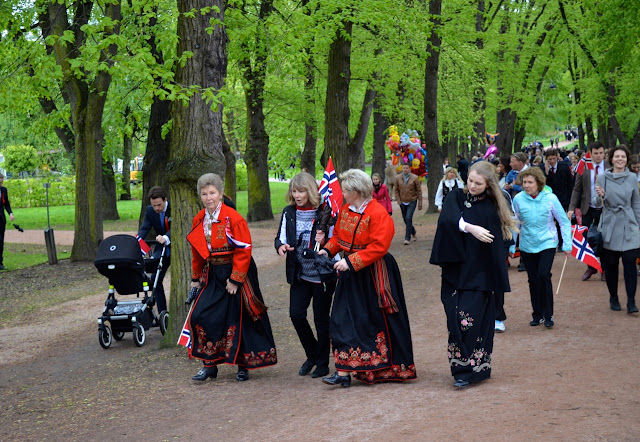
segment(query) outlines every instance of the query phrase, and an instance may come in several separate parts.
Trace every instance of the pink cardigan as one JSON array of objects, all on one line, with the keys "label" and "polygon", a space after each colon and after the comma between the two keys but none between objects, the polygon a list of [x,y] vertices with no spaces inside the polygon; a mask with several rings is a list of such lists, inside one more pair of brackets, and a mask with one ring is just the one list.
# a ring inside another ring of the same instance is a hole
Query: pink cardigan
[{"label": "pink cardigan", "polygon": [[390,215],[392,212],[391,199],[388,192],[386,185],[382,184],[378,192],[377,193],[374,186],[373,196],[387,211]]}]

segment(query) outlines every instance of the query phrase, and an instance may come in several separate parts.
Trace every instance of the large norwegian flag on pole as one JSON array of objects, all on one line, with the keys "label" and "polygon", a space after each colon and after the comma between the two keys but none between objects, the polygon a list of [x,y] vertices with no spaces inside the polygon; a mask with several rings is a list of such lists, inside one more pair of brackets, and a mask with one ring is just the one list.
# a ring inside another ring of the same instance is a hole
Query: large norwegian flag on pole
[{"label": "large norwegian flag on pole", "polygon": [[343,202],[343,196],[334,167],[330,156],[322,180],[319,187],[319,192],[322,197],[323,202],[327,202],[330,206],[332,211],[332,216],[336,216]]},{"label": "large norwegian flag on pole", "polygon": [[594,168],[593,162],[590,155],[590,152],[586,152],[582,159],[579,161],[577,166],[576,171],[579,175],[583,175],[583,174],[585,167],[589,170],[593,170]]},{"label": "large norwegian flag on pole", "polygon": [[590,266],[595,268],[602,273],[602,269],[599,261],[592,249],[589,245],[586,238],[584,236],[589,229],[585,226],[578,226],[574,225],[572,228],[572,248],[571,255],[577,259]]}]

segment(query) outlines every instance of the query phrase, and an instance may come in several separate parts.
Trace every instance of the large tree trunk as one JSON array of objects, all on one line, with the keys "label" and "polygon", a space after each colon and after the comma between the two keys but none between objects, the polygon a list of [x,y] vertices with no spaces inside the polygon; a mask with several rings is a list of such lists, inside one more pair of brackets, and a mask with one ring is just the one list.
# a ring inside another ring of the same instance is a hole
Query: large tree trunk
[{"label": "large tree trunk", "polygon": [[639,121],[636,129],[633,135],[632,140],[632,144],[633,145],[629,146],[632,152],[632,153],[637,154],[640,152],[640,121]]},{"label": "large tree trunk", "polygon": [[325,133],[324,140],[325,144],[324,155],[332,158],[333,164],[337,174],[349,168],[348,152],[346,148],[350,142],[350,138],[348,128],[350,116],[349,101],[349,90],[351,74],[350,67],[352,23],[344,20],[341,28],[336,29],[336,36],[329,49],[327,85],[325,105]]},{"label": "large tree trunk", "polygon": [[[608,115],[609,125],[608,129],[616,136],[620,144],[627,144],[627,140],[625,135],[621,129],[617,120],[616,113],[615,98],[616,94],[616,90],[615,86],[612,81],[608,86],[608,95],[607,99],[608,105]],[[612,145],[616,145],[615,141]]]},{"label": "large tree trunk", "polygon": [[247,57],[239,62],[244,72],[247,121],[248,126],[247,135],[247,143],[245,153],[245,162],[247,166],[248,200],[248,208],[247,221],[257,221],[273,219],[273,215],[270,196],[268,154],[269,148],[269,137],[266,131],[263,105],[264,101],[264,87],[266,78],[267,58],[266,37],[260,27],[266,25],[266,21],[273,10],[273,0],[261,1],[255,51],[251,56],[253,63]]},{"label": "large tree trunk", "polygon": [[[139,222],[142,223],[145,215],[146,207],[150,204],[148,196],[149,190],[155,186],[161,186],[168,192],[167,186],[166,171],[165,169],[168,161],[171,142],[171,130],[164,137],[162,134],[162,127],[170,121],[170,101],[164,100],[155,94],[151,105],[148,124],[148,130],[145,154],[143,161],[142,186],[142,195]],[[160,64],[164,63],[163,55],[157,47],[155,33],[153,33],[149,40],[150,51],[157,63]],[[157,8],[154,8],[154,13],[150,20],[150,26],[154,27],[157,21]],[[155,78],[156,83],[161,79]]]},{"label": "large tree trunk", "polygon": [[[88,1],[73,4],[74,18],[69,21],[67,6],[63,3],[50,2],[46,5],[46,9],[40,16],[40,25],[43,36],[73,34],[73,41],[57,38],[52,44],[56,62],[61,67],[62,73],[61,89],[63,97],[69,102],[75,138],[76,176],[75,231],[71,257],[71,261],[93,261],[99,244],[103,236],[102,183],[102,153],[103,143],[102,120],[104,106],[111,81],[111,76],[108,69],[97,71],[90,81],[85,78],[78,78],[71,68],[71,61],[78,58],[86,38],[84,26],[89,24],[92,13],[93,2]],[[105,30],[106,35],[119,33],[119,25],[121,18],[121,8],[119,3],[109,3],[104,6],[104,15],[112,20],[113,25]],[[104,66],[110,66],[118,48],[115,44],[110,44],[100,55],[99,61]]]},{"label": "large tree trunk", "polygon": [[103,217],[104,220],[118,220],[119,216],[117,208],[117,200],[115,174],[113,169],[113,165],[110,160],[106,160],[103,156],[102,171],[102,195]]},{"label": "large tree trunk", "polygon": [[364,170],[365,166],[364,144],[370,123],[373,104],[377,92],[372,88],[368,87],[365,93],[364,99],[357,130],[347,148],[348,156],[348,168],[359,168]]},{"label": "large tree trunk", "polygon": [[[196,188],[197,179],[203,174],[213,172],[223,177],[225,173],[225,161],[222,149],[222,106],[214,110],[199,91],[193,95],[187,104],[177,101],[171,105],[172,132],[169,158],[166,174],[171,204],[180,210],[172,210],[172,222],[171,287],[170,307],[171,315],[171,325],[165,337],[167,343],[175,343],[187,313],[184,303],[191,279],[191,248],[184,239],[191,230],[192,219],[202,206]],[[177,26],[178,43],[177,56],[181,57],[186,50],[194,54],[188,57],[184,66],[177,65],[175,82],[186,88],[194,86],[213,89],[215,93],[222,88],[226,74],[227,60],[226,46],[227,38],[225,28],[215,24],[212,29],[210,23],[224,23],[225,4],[223,0],[178,0],[179,16]],[[211,12],[195,14],[191,19],[187,13],[192,10],[203,11],[210,7]],[[217,7],[220,13],[214,12]]]},{"label": "large tree trunk", "polygon": [[[475,91],[474,100],[474,111],[477,119],[474,124],[474,135],[472,138],[472,145],[474,149],[478,148],[485,145],[484,136],[486,130],[485,121],[486,95],[484,85],[486,81],[486,76],[484,70],[478,69],[476,72],[480,85]],[[478,0],[478,5],[476,15],[476,46],[480,54],[483,54],[484,44],[484,40],[482,35],[484,31],[485,3],[484,0]],[[452,164],[455,164],[455,160],[450,158]]]},{"label": "large tree trunk", "polygon": [[424,132],[422,141],[426,145],[429,173],[427,182],[428,186],[428,192],[429,212],[436,212],[435,197],[438,185],[443,175],[442,167],[444,155],[440,146],[438,137],[437,110],[439,56],[441,44],[441,39],[438,33],[441,27],[441,0],[430,0],[429,5],[429,20],[433,26],[427,47],[428,57],[426,61],[425,74],[424,113]]}]

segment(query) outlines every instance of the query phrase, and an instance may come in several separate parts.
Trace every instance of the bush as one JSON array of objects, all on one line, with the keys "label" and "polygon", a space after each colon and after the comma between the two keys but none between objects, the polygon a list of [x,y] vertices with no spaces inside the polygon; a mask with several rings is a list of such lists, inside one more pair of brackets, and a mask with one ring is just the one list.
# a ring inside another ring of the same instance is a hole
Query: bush
[{"label": "bush", "polygon": [[237,191],[246,191],[248,188],[247,169],[246,164],[242,161],[236,161],[236,181]]},{"label": "bush", "polygon": [[8,190],[12,208],[42,207],[46,206],[46,190],[43,186],[44,182],[48,182],[52,185],[49,191],[49,206],[71,205],[75,204],[75,177],[49,177],[45,179],[34,178],[24,179],[12,179],[4,181],[4,185]]}]

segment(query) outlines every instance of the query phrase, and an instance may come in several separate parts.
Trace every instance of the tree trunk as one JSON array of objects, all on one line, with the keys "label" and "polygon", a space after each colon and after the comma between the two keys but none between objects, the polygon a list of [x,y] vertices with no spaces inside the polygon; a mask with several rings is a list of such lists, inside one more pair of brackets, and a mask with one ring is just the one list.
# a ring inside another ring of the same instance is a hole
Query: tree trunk
[{"label": "tree trunk", "polygon": [[364,144],[370,123],[374,100],[375,100],[376,92],[373,88],[369,87],[366,91],[363,101],[362,109],[360,115],[358,127],[354,136],[347,148],[348,156],[348,168],[358,168],[364,170],[365,166],[364,148]]},{"label": "tree trunk", "polygon": [[[618,139],[620,144],[627,144],[627,140],[625,135],[621,129],[617,120],[616,115],[616,108],[615,103],[616,89],[614,84],[610,83],[608,86],[608,95],[607,99],[608,105],[608,111],[609,129]],[[611,145],[616,145],[615,141]]]},{"label": "tree trunk", "polygon": [[522,150],[522,146],[524,141],[524,139],[526,132],[526,124],[523,123],[521,127],[515,132],[515,135],[513,143],[513,150],[514,152],[518,152]]},{"label": "tree trunk", "polygon": [[[171,142],[171,131],[162,136],[162,128],[170,121],[170,112],[171,102],[154,95],[149,114],[147,139],[142,174],[142,193],[139,224],[143,223],[146,208],[150,203],[148,196],[149,190],[155,186],[161,186],[168,192],[166,175],[166,166],[168,161]],[[158,64],[164,64],[163,54],[157,47],[155,32],[149,39],[150,52]],[[154,13],[151,18],[149,25],[155,27],[157,20],[156,15],[159,11],[154,7]],[[161,82],[160,78],[154,78],[155,82]]]},{"label": "tree trunk", "polygon": [[113,165],[110,160],[105,160],[103,156],[102,163],[102,195],[103,217],[104,220],[116,220],[120,219],[117,208],[117,200],[115,174],[113,169]]},{"label": "tree trunk", "polygon": [[[122,178],[123,192],[120,196],[120,200],[131,200],[130,168],[131,157],[132,153],[133,137],[135,133],[135,119],[133,120],[134,128],[131,136],[125,132],[123,138]],[[128,121],[130,114],[130,108],[128,105],[125,110],[125,121]]]},{"label": "tree trunk", "polygon": [[373,144],[372,167],[372,173],[378,173],[380,176],[382,181],[384,182],[386,163],[386,147],[387,131],[389,126],[389,122],[385,115],[380,112],[380,106],[379,101],[381,97],[379,93],[373,105]]},{"label": "tree trunk", "polygon": [[[317,130],[317,121],[315,115],[316,104],[315,99],[315,69],[313,55],[311,45],[314,45],[312,40],[309,47],[304,48],[305,80],[305,100],[307,106],[305,110],[305,142],[301,158],[301,169],[306,168],[309,173],[315,177],[316,169]],[[313,12],[308,7],[309,0],[302,0],[301,4],[303,5],[305,15],[310,17]]]},{"label": "tree trunk", "polygon": [[[225,176],[225,161],[222,148],[222,106],[212,111],[212,105],[204,99],[201,92],[196,92],[186,105],[179,101],[172,103],[170,115],[173,122],[169,157],[166,174],[171,204],[180,210],[172,211],[172,235],[171,268],[170,327],[163,341],[172,344],[176,342],[187,313],[184,303],[191,279],[191,248],[184,239],[191,230],[192,219],[202,206],[196,190],[197,179],[204,173],[216,172],[221,176]],[[210,30],[210,23],[224,23],[225,2],[221,0],[178,0],[179,17],[177,23],[178,46],[176,56],[181,57],[186,50],[194,54],[183,64],[176,67],[175,82],[186,88],[194,86],[213,89],[215,94],[222,88],[226,74],[227,62],[226,44],[227,38],[225,28],[217,24]],[[191,19],[186,13],[193,10],[201,11],[211,7],[211,12],[195,14]],[[214,12],[217,7],[221,13]]]},{"label": "tree trunk", "polygon": [[[484,71],[479,69],[476,72],[480,85],[476,90],[474,96],[474,112],[477,116],[477,119],[474,123],[474,135],[472,139],[472,146],[477,149],[480,145],[484,145],[484,137],[486,129],[485,121],[486,95],[484,85],[486,81],[486,76]],[[478,4],[476,16],[476,47],[481,55],[484,48],[484,42],[482,34],[484,30],[485,4],[484,0],[478,0]],[[452,164],[455,164],[454,158],[450,158]]]},{"label": "tree trunk", "polygon": [[586,132],[587,138],[587,145],[595,141],[596,140],[594,135],[592,119],[589,115],[585,119]]},{"label": "tree trunk", "polygon": [[236,170],[236,159],[235,155],[232,151],[224,132],[223,130],[222,139],[222,146],[226,167],[226,171],[224,179],[225,185],[224,193],[235,203],[237,195]]},{"label": "tree trunk", "polygon": [[[245,58],[239,62],[243,69],[243,73],[245,85],[244,90],[245,94],[248,130],[245,154],[245,162],[247,166],[248,198],[248,208],[247,221],[273,220],[269,183],[269,167],[268,163],[269,137],[265,128],[264,105],[264,87],[266,79],[267,59],[266,37],[261,28],[266,22],[273,10],[273,0],[266,0],[260,3],[259,21],[256,40],[256,48],[251,55],[247,49]],[[250,59],[253,58],[253,67]]]},{"label": "tree trunk", "polygon": [[636,129],[632,138],[632,144],[633,145],[629,146],[632,152],[632,153],[637,154],[640,152],[640,121],[639,121]]},{"label": "tree trunk", "polygon": [[349,101],[349,90],[351,74],[350,66],[352,23],[344,20],[341,28],[337,29],[335,40],[330,44],[328,59],[328,70],[325,106],[325,133],[324,140],[325,144],[324,151],[325,156],[331,157],[337,175],[349,168],[348,153],[346,147],[350,142],[350,138],[348,128],[350,116]]},{"label": "tree trunk", "polygon": [[444,155],[440,146],[438,136],[437,113],[437,100],[439,59],[441,40],[439,34],[441,26],[441,0],[430,0],[429,5],[429,21],[433,24],[427,47],[427,56],[425,71],[424,114],[424,132],[422,141],[426,145],[429,173],[427,182],[428,186],[428,192],[429,212],[436,212],[435,197],[438,185],[443,175],[442,167]]}]

